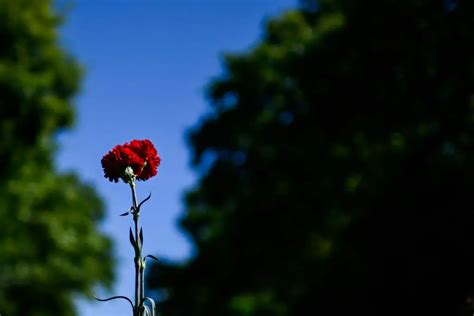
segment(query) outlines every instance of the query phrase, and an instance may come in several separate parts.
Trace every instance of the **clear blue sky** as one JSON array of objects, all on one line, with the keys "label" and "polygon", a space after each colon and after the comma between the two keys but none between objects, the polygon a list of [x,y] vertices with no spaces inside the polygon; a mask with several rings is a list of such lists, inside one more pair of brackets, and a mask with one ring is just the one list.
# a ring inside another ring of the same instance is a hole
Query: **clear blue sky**
[{"label": "clear blue sky", "polygon": [[[185,131],[197,123],[209,108],[203,90],[211,78],[222,74],[221,57],[223,52],[243,52],[257,42],[261,34],[264,19],[278,14],[296,5],[298,0],[167,0],[76,0],[61,31],[62,45],[80,61],[86,70],[82,90],[76,99],[77,119],[75,128],[59,135],[60,149],[56,158],[60,170],[72,170],[80,174],[84,180],[94,185],[106,203],[107,215],[100,228],[114,239],[117,258],[116,283],[111,294],[97,288],[97,293],[103,296],[112,294],[133,296],[133,254],[128,239],[128,229],[132,219],[117,216],[130,206],[129,188],[124,184],[111,183],[104,179],[100,164],[101,157],[113,146],[134,139],[149,138],[154,142],[163,161],[158,176],[138,186],[138,195],[144,197],[151,191],[153,195],[151,201],[144,206],[141,219],[145,236],[144,252],[175,260],[183,260],[191,254],[193,248],[177,226],[177,220],[183,211],[182,195],[185,189],[192,186],[197,176],[189,166],[190,152],[184,137]],[[118,301],[99,303],[78,298],[77,305],[81,316],[95,316],[99,315],[130,316],[130,309],[126,302]]]}]

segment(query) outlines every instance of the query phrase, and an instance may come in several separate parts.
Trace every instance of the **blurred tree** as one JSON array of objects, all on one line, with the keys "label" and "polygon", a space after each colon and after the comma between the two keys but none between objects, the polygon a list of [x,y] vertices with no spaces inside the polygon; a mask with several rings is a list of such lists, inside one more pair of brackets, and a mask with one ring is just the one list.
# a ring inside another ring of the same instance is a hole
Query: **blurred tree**
[{"label": "blurred tree", "polygon": [[474,290],[474,211],[472,202],[474,183],[474,14],[473,1],[409,0],[371,0],[349,1],[305,1],[301,8],[268,22],[262,42],[247,54],[225,57],[226,74],[213,82],[209,88],[213,111],[189,134],[195,162],[202,175],[196,188],[187,194],[187,210],[181,224],[194,242],[196,254],[185,264],[164,263],[154,266],[149,275],[150,287],[157,289],[162,301],[160,308],[166,316],[284,315],[471,315]]},{"label": "blurred tree", "polygon": [[103,214],[102,204],[92,187],[84,184],[73,174],[58,174],[54,167],[55,133],[72,124],[74,114],[70,102],[77,90],[80,77],[80,67],[59,47],[57,29],[60,19],[52,9],[51,0],[0,0],[0,221],[2,225],[0,232],[0,314],[11,316],[74,315],[73,296],[81,293],[90,295],[92,286],[97,283],[110,284],[112,278],[110,240],[97,231],[97,225]]}]

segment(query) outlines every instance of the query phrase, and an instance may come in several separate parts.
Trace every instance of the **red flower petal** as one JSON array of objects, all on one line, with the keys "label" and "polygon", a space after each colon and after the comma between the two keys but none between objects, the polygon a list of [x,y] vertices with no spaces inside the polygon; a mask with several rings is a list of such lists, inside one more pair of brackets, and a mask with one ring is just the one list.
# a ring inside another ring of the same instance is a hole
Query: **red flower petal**
[{"label": "red flower petal", "polygon": [[144,165],[142,170],[140,174],[137,174],[137,180],[146,180],[156,175],[157,173],[157,168],[160,164],[161,160],[157,153],[156,149],[151,141],[147,139],[143,140],[133,140],[128,144],[124,145],[130,148],[142,158],[146,162]]},{"label": "red flower petal", "polygon": [[118,182],[119,179],[124,177],[125,169],[130,166],[138,180],[146,180],[156,175],[157,173],[157,168],[160,164],[161,160],[152,142],[146,139],[144,140],[133,140],[129,143],[122,145],[117,145],[103,157],[101,161],[105,177],[112,181]]}]

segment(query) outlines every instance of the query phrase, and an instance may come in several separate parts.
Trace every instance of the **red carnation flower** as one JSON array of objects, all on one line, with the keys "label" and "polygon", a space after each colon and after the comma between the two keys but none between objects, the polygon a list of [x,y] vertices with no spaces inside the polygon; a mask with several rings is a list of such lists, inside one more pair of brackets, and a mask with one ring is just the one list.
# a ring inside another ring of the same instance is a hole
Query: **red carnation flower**
[{"label": "red carnation flower", "polygon": [[120,178],[124,180],[124,182],[129,182],[126,176],[125,171],[127,167],[131,167],[137,180],[146,180],[156,175],[157,173],[157,168],[160,164],[161,160],[152,142],[148,140],[134,140],[123,145],[117,145],[103,157],[101,161],[104,172],[104,176],[111,181],[117,182]]}]

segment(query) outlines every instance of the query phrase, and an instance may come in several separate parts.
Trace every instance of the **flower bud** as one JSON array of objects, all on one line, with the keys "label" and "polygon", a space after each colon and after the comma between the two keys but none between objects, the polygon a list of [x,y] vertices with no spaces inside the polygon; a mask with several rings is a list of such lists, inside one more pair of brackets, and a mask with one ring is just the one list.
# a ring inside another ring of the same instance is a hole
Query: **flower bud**
[{"label": "flower bud", "polygon": [[136,177],[134,172],[131,166],[127,166],[124,172],[123,178],[124,182],[131,184],[134,183],[135,177]]}]

